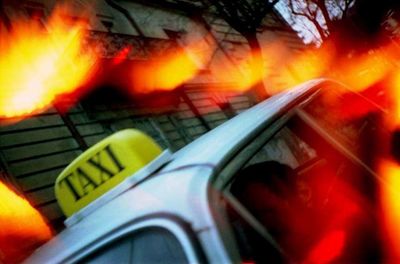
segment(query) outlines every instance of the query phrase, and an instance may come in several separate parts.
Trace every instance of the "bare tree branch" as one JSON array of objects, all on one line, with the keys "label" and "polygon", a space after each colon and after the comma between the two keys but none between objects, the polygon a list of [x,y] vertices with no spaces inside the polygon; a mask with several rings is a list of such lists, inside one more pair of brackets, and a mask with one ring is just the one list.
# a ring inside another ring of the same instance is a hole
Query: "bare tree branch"
[{"label": "bare tree branch", "polygon": [[294,7],[293,2],[293,0],[289,0],[289,6],[292,14],[295,15],[304,17],[310,20],[312,20],[312,19],[311,15],[307,12],[302,12],[296,11],[298,10]]},{"label": "bare tree branch", "polygon": [[266,15],[273,10],[273,6],[281,0],[275,0],[271,1],[265,0],[256,0],[252,1],[242,0],[205,0],[215,6],[219,14],[235,29],[240,33],[249,32],[254,32],[260,27],[263,20]]},{"label": "bare tree branch", "polygon": [[343,17],[347,17],[347,14],[349,9],[354,2],[356,0],[344,0],[345,5],[344,8],[342,17],[345,18]]},{"label": "bare tree branch", "polygon": [[319,20],[318,19],[319,9],[318,5],[316,5],[314,1],[310,0],[305,0],[307,1],[303,2],[304,6],[302,8],[300,5],[298,0],[289,0],[289,7],[292,14],[294,15],[303,17],[307,19],[313,24],[315,28],[318,32],[321,37],[321,39],[325,39],[328,37],[329,33],[322,26]]},{"label": "bare tree branch", "polygon": [[[219,14],[228,24],[242,35],[247,41],[250,47],[253,63],[258,66],[255,68],[262,69],[263,65],[263,59],[260,50],[261,50],[261,46],[257,38],[257,31],[261,26],[266,15],[270,12],[272,12],[274,7],[280,0],[202,0],[206,3],[208,3],[214,6]],[[261,80],[255,87],[256,92],[260,98],[266,98],[266,92]]]}]

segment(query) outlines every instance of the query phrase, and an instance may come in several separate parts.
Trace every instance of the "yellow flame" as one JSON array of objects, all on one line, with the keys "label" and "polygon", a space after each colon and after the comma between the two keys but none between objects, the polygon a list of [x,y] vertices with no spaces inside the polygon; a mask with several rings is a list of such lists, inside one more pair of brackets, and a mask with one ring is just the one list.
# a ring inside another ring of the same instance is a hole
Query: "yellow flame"
[{"label": "yellow flame", "polygon": [[234,92],[244,92],[248,90],[258,83],[262,81],[266,75],[266,71],[265,64],[262,58],[262,54],[259,52],[254,52],[256,53],[250,54],[241,60],[237,62],[235,66],[228,65],[222,61],[216,61],[212,72],[214,80],[217,82],[227,84],[228,86],[221,88],[227,91]]},{"label": "yellow flame", "polygon": [[386,248],[387,252],[387,258],[392,261],[397,260],[397,262],[392,262],[397,264],[400,259],[400,228],[399,224],[400,220],[400,166],[391,161],[385,160],[380,163],[380,175],[384,180],[386,184],[381,184],[381,202],[383,214],[383,219],[385,231],[385,235],[387,239],[385,239],[387,246]]},{"label": "yellow flame", "polygon": [[20,21],[13,25],[12,33],[4,33],[0,38],[4,40],[0,44],[2,55],[0,59],[0,117],[4,118],[28,115],[35,112],[47,109],[59,95],[70,93],[76,89],[88,79],[95,63],[95,55],[90,52],[85,53],[83,44],[84,34],[84,23],[78,22],[68,25],[63,19],[62,15],[67,8],[56,8],[52,14],[47,24],[47,32],[36,23],[31,21]]},{"label": "yellow flame", "polygon": [[325,75],[328,68],[331,64],[335,54],[334,49],[328,45],[322,49],[318,50],[311,50],[305,51],[299,54],[287,59],[289,62],[282,66],[284,66],[281,73],[279,73],[280,77],[280,82],[283,83],[289,87],[292,87],[298,84],[306,81],[312,79],[320,77]]},{"label": "yellow flame", "polygon": [[33,252],[39,245],[44,243],[52,237],[51,231],[39,213],[24,199],[16,194],[3,184],[0,182],[0,226],[3,228],[0,228],[0,262],[11,263],[19,262]]},{"label": "yellow flame", "polygon": [[346,84],[350,87],[355,91],[361,91],[369,87],[375,83],[383,79],[391,70],[391,68],[385,57],[384,53],[381,51],[376,51],[359,57],[351,58],[351,63],[345,65],[341,65],[340,69],[337,69],[338,75],[342,82]]},{"label": "yellow flame", "polygon": [[264,49],[268,63],[273,58],[279,58],[279,60],[274,60],[267,65],[274,71],[270,72],[277,75],[276,77],[268,76],[268,81],[272,81],[273,85],[268,86],[270,94],[274,94],[281,91],[311,79],[325,77],[334,79],[345,84],[354,91],[359,92],[364,90],[370,87],[374,84],[385,79],[387,75],[394,71],[394,67],[391,65],[390,60],[396,51],[392,44],[376,50],[372,50],[363,54],[338,54],[334,43],[328,42],[318,49],[309,49],[296,54],[292,55],[280,45],[276,45],[271,48]]},{"label": "yellow flame", "polygon": [[157,88],[163,90],[171,90],[177,87],[183,83],[189,80],[196,75],[199,69],[198,65],[184,52],[179,53],[171,56],[167,56],[164,60],[159,63],[160,67],[156,66],[151,69],[149,78],[156,89]]}]

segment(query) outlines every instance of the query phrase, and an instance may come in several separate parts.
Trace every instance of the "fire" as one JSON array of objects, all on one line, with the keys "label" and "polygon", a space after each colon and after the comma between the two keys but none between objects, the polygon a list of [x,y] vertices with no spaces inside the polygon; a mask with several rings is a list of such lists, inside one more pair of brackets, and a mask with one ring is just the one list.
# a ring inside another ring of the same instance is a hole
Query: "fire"
[{"label": "fire", "polygon": [[5,263],[15,263],[20,261],[31,253],[40,245],[47,241],[52,237],[52,233],[42,217],[26,200],[16,194],[1,182],[0,185],[0,226],[2,227],[0,230],[0,262]]},{"label": "fire", "polygon": [[85,24],[81,22],[67,24],[63,16],[67,9],[58,7],[53,12],[46,25],[47,31],[35,22],[23,20],[13,23],[13,31],[0,36],[2,40],[0,46],[2,53],[0,60],[0,117],[5,118],[30,115],[37,112],[46,110],[60,95],[71,93],[83,85],[93,71],[96,57],[92,52],[84,49]]},{"label": "fire", "polygon": [[[342,257],[347,258],[349,243],[349,237],[356,240],[360,234],[356,227],[364,224],[361,215],[360,204],[354,201],[360,201],[360,196],[347,184],[332,173],[329,168],[323,168],[320,172],[311,174],[306,184],[310,190],[308,199],[301,198],[302,202],[286,216],[291,220],[287,220],[288,229],[287,238],[288,251],[301,260],[301,263],[313,263],[317,264],[330,263]],[[297,193],[291,199],[296,198]],[[334,178],[335,184],[332,183]]]},{"label": "fire", "polygon": [[133,49],[133,47],[131,46],[126,46],[120,51],[119,51],[113,59],[113,64],[117,64],[116,65],[121,63],[128,58],[129,54]]},{"label": "fire", "polygon": [[260,59],[261,53],[257,53],[253,54],[253,55],[249,53],[248,55],[234,66],[228,65],[222,60],[216,61],[214,66],[212,70],[213,77],[215,82],[220,83],[229,84],[225,89],[233,92],[245,92],[251,88],[259,82],[263,81],[263,79],[266,75],[265,65],[263,61]]},{"label": "fire", "polygon": [[[387,79],[388,75],[392,74],[395,70],[393,62],[395,58],[399,57],[399,48],[394,44],[389,44],[376,49],[372,49],[365,53],[359,54],[352,53],[344,54],[339,54],[335,47],[334,41],[325,43],[321,48],[316,49],[314,48],[303,51],[298,54],[292,54],[280,45],[271,45],[263,47],[267,67],[275,70],[264,75],[266,81],[272,83],[268,87],[269,94],[275,94],[290,87],[293,87],[308,80],[323,77],[330,78],[343,83],[356,92],[361,92],[379,82]],[[275,73],[276,77],[272,76],[271,73]]]},{"label": "fire", "polygon": [[311,251],[305,263],[310,263],[319,264],[330,263],[336,258],[341,255],[343,249],[345,244],[346,234],[343,230],[336,230],[329,233],[320,241],[318,243]]},{"label": "fire", "polygon": [[388,84],[388,93],[392,99],[391,108],[385,120],[385,126],[387,130],[392,137],[392,139],[384,139],[390,142],[389,143],[390,150],[387,150],[388,153],[378,161],[378,171],[379,175],[382,179],[382,183],[380,185],[380,195],[381,217],[382,227],[385,244],[385,256],[387,263],[396,263],[400,261],[400,250],[398,246],[400,242],[400,228],[398,224],[400,220],[400,165],[398,162],[398,142],[393,140],[397,136],[400,125],[400,106],[399,97],[400,73],[394,73],[392,79]]},{"label": "fire", "polygon": [[[132,93],[150,93],[154,91],[171,91],[199,76],[201,69],[207,69],[208,63],[211,70],[211,81],[218,83],[227,83],[230,91],[245,92],[260,82],[265,81],[268,93],[272,95],[307,80],[320,77],[329,77],[345,84],[355,92],[363,92],[375,84],[384,80],[389,76],[394,76],[394,80],[384,92],[389,92],[393,98],[399,98],[400,75],[393,66],[391,58],[399,57],[396,45],[389,45],[361,54],[348,54],[341,56],[335,49],[333,43],[325,43],[322,48],[309,50],[290,56],[287,49],[283,48],[284,44],[278,42],[262,48],[262,53],[249,53],[234,66],[219,57],[213,57],[216,53],[216,45],[208,38],[208,45],[200,41],[191,43],[184,47],[160,56],[140,67],[125,69],[130,54],[135,47],[125,46],[112,61],[109,75]],[[85,23],[81,22],[66,23],[63,15],[68,9],[59,7],[55,9],[46,24],[46,30],[35,22],[29,21],[20,21],[14,24],[12,32],[1,35],[0,47],[3,53],[0,59],[0,118],[22,117],[46,110],[60,97],[74,92],[85,84],[94,73],[97,57],[85,43]],[[363,204],[353,204],[353,201],[362,200],[359,194],[344,182],[336,182],[336,191],[328,192],[329,188],[324,181],[337,178],[328,175],[330,171],[326,169],[317,174],[325,176],[309,182],[317,190],[314,194],[316,200],[326,200],[326,193],[330,193],[329,204],[311,209],[306,203],[285,213],[285,218],[291,221],[287,224],[294,235],[287,239],[288,249],[295,251],[299,244],[302,252],[296,252],[305,263],[330,263],[342,255],[347,244],[355,237],[357,224],[362,223],[358,218]],[[22,240],[28,241],[27,248],[38,242],[42,242],[51,238],[51,232],[39,214],[25,200],[11,192],[8,188],[0,184],[0,221],[8,230],[0,230],[0,250],[4,261],[13,261],[22,253],[17,251]],[[382,214],[382,227],[387,243],[387,259],[400,259],[400,250],[396,246],[400,244],[400,166],[389,159],[384,159],[378,163],[379,173],[385,184],[380,185],[380,203]],[[394,99],[386,124],[390,131],[394,131],[400,125],[400,104]],[[314,240],[311,246],[297,240],[309,235],[310,226],[315,229]],[[350,100],[358,116],[367,113]],[[343,112],[338,115],[354,117],[356,115]],[[273,73],[278,73],[278,77],[273,77]],[[295,238],[295,234],[304,234]],[[296,224],[291,219],[298,219]]]},{"label": "fire", "polygon": [[179,87],[179,86],[195,77],[204,66],[210,59],[212,54],[214,44],[210,44],[208,45],[200,41],[199,42],[191,43],[184,48],[179,48],[173,52],[169,52],[158,57],[154,60],[135,69],[128,74],[131,76],[121,76],[124,78],[130,77],[131,83],[127,85],[129,86],[131,91],[137,93],[149,93],[155,91],[170,91]]},{"label": "fire", "polygon": [[383,160],[380,164],[380,174],[385,182],[385,184],[382,184],[380,189],[381,193],[382,219],[385,238],[387,258],[390,263],[397,263],[400,259],[400,250],[399,246],[400,242],[400,228],[399,224],[400,220],[400,166],[393,161]]},{"label": "fire", "polygon": [[400,102],[398,98],[400,98],[400,73],[396,72],[391,83],[389,94],[392,96],[389,96],[393,99],[392,106],[392,110],[389,115],[387,119],[387,123],[390,128],[395,129],[399,124],[400,126]]},{"label": "fire", "polygon": [[[388,113],[385,117],[385,128],[389,137],[381,139],[387,142],[388,148],[384,156],[378,158],[378,173],[382,180],[379,187],[380,195],[381,223],[381,227],[383,235],[385,259],[386,263],[398,263],[400,260],[400,249],[398,245],[400,244],[400,228],[398,224],[400,221],[400,171],[398,142],[394,140],[397,137],[400,126],[400,103],[399,99],[400,75],[397,68],[392,66],[393,68],[385,91],[390,99],[390,108]],[[397,58],[398,52],[394,49],[390,49],[388,53]]]},{"label": "fire", "polygon": [[[307,79],[322,77],[328,77],[343,83],[353,91],[360,94],[385,113],[381,138],[372,138],[368,140],[379,140],[380,149],[375,154],[372,166],[376,166],[379,179],[376,187],[379,191],[378,204],[373,210],[380,220],[379,226],[375,226],[377,239],[382,241],[383,258],[386,263],[400,263],[400,229],[399,225],[400,219],[400,165],[397,157],[392,156],[394,150],[398,156],[398,145],[390,147],[391,136],[398,132],[400,127],[400,75],[398,68],[399,49],[397,44],[388,44],[361,54],[350,53],[345,55],[336,53],[334,48],[327,42],[322,48],[315,50],[310,50],[300,55],[289,58],[287,63],[283,65],[279,78],[279,82],[284,83],[289,87],[302,82]],[[326,232],[319,242],[309,252],[305,263],[329,263],[339,256],[347,242],[352,240],[354,235],[341,231]],[[372,109],[364,109],[350,96],[330,99],[342,105],[343,112],[338,113],[338,118],[357,118],[369,113]],[[343,222],[345,226],[355,224],[349,212],[349,221]],[[350,203],[345,199],[339,204],[346,205]],[[271,93],[279,92],[282,89],[277,89]],[[360,198],[351,199],[354,201]]]},{"label": "fire", "polygon": [[142,91],[155,90],[153,89],[167,90],[171,90],[177,87],[192,78],[196,75],[199,69],[195,62],[183,51],[173,55],[168,55],[160,60],[151,65],[148,69],[144,70],[143,74],[141,76],[143,83],[143,87]]},{"label": "fire", "polygon": [[[297,55],[288,56],[283,60],[288,62],[286,63],[281,63],[277,71],[279,75],[274,83],[283,83],[285,87],[279,86],[270,88],[270,93],[275,94],[290,87],[292,87],[305,81],[324,76],[335,57],[335,51],[333,47],[327,44],[324,48],[316,50],[307,50]],[[269,52],[272,55],[278,53],[284,54],[288,52],[280,48],[278,49],[274,49]]]},{"label": "fire", "polygon": [[391,66],[383,50],[388,49],[389,51],[389,47],[381,50],[373,51],[367,54],[361,55],[357,57],[351,58],[351,63],[342,62],[340,65],[342,69],[337,70],[337,74],[343,83],[347,84],[352,89],[355,91],[362,91],[367,88],[381,80],[383,80],[386,76],[391,70]]}]

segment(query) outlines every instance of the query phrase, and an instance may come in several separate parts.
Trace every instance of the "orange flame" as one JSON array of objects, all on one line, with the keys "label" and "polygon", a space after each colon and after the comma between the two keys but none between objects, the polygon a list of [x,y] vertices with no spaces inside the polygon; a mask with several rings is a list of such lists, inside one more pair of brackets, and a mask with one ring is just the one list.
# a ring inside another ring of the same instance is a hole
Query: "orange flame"
[{"label": "orange flame", "polygon": [[[283,90],[284,88],[291,87],[311,79],[317,78],[326,75],[326,72],[334,59],[335,53],[334,49],[331,45],[327,45],[323,48],[318,50],[307,50],[297,55],[293,55],[282,59],[288,63],[280,63],[280,67],[276,71],[278,75],[277,79],[275,82],[284,84],[285,87],[273,87],[270,89],[270,93],[274,94]],[[284,54],[284,50],[280,47],[279,49],[275,49],[270,51],[272,54],[281,52],[279,53]]]},{"label": "orange flame", "polygon": [[396,72],[393,77],[392,81],[390,85],[388,93],[392,99],[391,109],[392,108],[387,118],[386,122],[388,127],[393,130],[400,125],[400,102],[399,98],[400,94],[400,73]]},{"label": "orange flame", "polygon": [[52,236],[51,231],[39,213],[23,198],[17,195],[6,186],[4,184],[0,183],[0,256],[0,262],[9,263],[15,263],[20,261],[31,253],[40,245],[49,240]]},{"label": "orange flame", "polygon": [[60,95],[73,92],[87,80],[91,73],[96,59],[93,53],[84,50],[83,42],[84,34],[84,25],[81,21],[70,25],[66,24],[62,15],[67,9],[58,7],[54,10],[46,26],[48,33],[35,22],[29,21],[20,21],[14,24],[12,32],[0,36],[3,40],[0,44],[2,55],[0,59],[0,117],[5,118],[28,115],[40,111],[46,110],[55,100]]},{"label": "orange flame", "polygon": [[[309,79],[321,77],[329,77],[345,84],[352,90],[362,94],[364,99],[368,99],[387,112],[385,119],[385,136],[389,135],[400,128],[400,88],[400,76],[398,69],[399,47],[395,44],[391,44],[360,54],[344,54],[347,56],[337,56],[342,54],[336,54],[334,48],[328,43],[320,49],[306,52],[288,59],[280,69],[280,75],[277,81],[290,87]],[[384,255],[385,263],[400,263],[400,228],[398,224],[400,220],[400,165],[386,156],[389,138],[375,138],[381,141],[379,153],[375,153],[376,158],[381,158],[378,162],[378,172],[383,181],[379,183],[380,192],[381,228],[383,232]],[[343,236],[336,235],[336,239],[333,239],[328,232],[314,248],[308,256],[306,263],[326,263],[331,261],[341,250],[347,234]],[[368,113],[372,109],[365,109],[349,96],[340,99],[343,111],[338,114],[338,118],[350,118],[359,117]],[[327,245],[336,240],[335,248]],[[278,92],[282,89],[278,88],[270,93]],[[331,253],[322,253],[329,248]],[[275,48],[276,53],[283,51]],[[372,95],[371,91],[377,93]],[[389,102],[385,101],[389,98]]]},{"label": "orange flame", "polygon": [[360,57],[351,58],[352,62],[346,65],[341,64],[341,69],[337,70],[338,74],[336,74],[340,76],[342,82],[346,84],[350,87],[355,91],[361,91],[367,88],[381,80],[383,80],[385,77],[392,69],[387,59],[385,53],[381,50],[376,51],[372,51],[368,54],[359,56]]},{"label": "orange flame", "polygon": [[[388,154],[378,159],[378,173],[382,180],[380,187],[381,225],[383,233],[385,263],[398,263],[400,260],[400,250],[399,246],[400,242],[400,228],[398,224],[400,221],[400,165],[392,158],[399,158],[390,156],[391,153],[385,153]],[[400,75],[398,72],[397,64],[392,63],[396,60],[392,59],[391,69],[388,70],[391,74],[389,79],[386,83],[385,91],[390,99],[388,114],[385,117],[385,128],[389,135],[395,136],[394,135],[400,126],[400,103],[399,99],[400,93]],[[385,49],[386,55],[390,55],[395,58],[398,57],[398,51],[394,47]],[[395,148],[399,146],[390,146],[394,143],[390,142],[391,138],[383,138],[382,140],[389,142],[389,148]]]},{"label": "orange flame", "polygon": [[184,49],[180,48],[174,52],[164,54],[148,64],[141,67],[133,71],[131,74],[132,81],[131,88],[134,92],[145,93],[156,91],[169,91],[178,87],[196,76],[203,66],[205,64],[210,60],[212,53],[214,44],[207,46],[202,42],[198,42],[187,45]]},{"label": "orange flame", "polygon": [[399,224],[400,220],[400,166],[392,161],[385,160],[380,163],[380,174],[386,184],[381,184],[381,196],[382,216],[386,247],[386,256],[388,263],[398,263],[400,260],[400,228]]},{"label": "orange flame", "polygon": [[[334,79],[345,84],[354,91],[358,92],[363,91],[378,82],[386,79],[388,75],[394,72],[393,58],[397,58],[399,51],[396,45],[390,44],[362,54],[338,54],[333,42],[328,42],[318,49],[310,49],[303,51],[298,54],[290,55],[290,52],[281,45],[275,45],[263,47],[268,67],[275,70],[268,73],[266,79],[272,83],[268,88],[271,95],[308,80],[316,78],[325,77]],[[272,73],[277,76],[271,76]]]},{"label": "orange flame", "polygon": [[234,66],[228,65],[221,60],[214,63],[216,64],[212,72],[214,80],[219,83],[224,83],[229,85],[224,89],[232,92],[244,92],[248,90],[259,82],[262,81],[266,74],[265,66],[260,53],[256,51],[253,55],[249,54]]}]

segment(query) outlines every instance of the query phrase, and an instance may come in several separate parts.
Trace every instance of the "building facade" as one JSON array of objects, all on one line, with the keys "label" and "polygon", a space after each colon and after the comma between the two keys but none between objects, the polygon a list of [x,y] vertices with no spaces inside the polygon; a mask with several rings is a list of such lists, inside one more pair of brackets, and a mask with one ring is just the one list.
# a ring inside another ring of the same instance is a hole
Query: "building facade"
[{"label": "building facade", "polygon": [[[183,50],[194,43],[199,51],[212,49],[212,58],[205,63],[198,62],[199,73],[173,91],[160,93],[135,100],[124,100],[123,96],[116,95],[106,85],[98,88],[84,98],[65,113],[56,105],[45,112],[22,119],[9,119],[1,121],[0,132],[0,173],[1,179],[30,201],[32,205],[40,211],[56,230],[62,229],[64,218],[55,200],[53,187],[56,177],[69,163],[87,148],[116,131],[127,128],[138,128],[151,136],[163,147],[176,151],[203,134],[256,103],[250,93],[226,92],[226,88],[236,84],[215,78],[215,73],[221,67],[246,67],[244,60],[248,59],[249,47],[244,38],[200,1],[167,0],[137,1],[95,1],[75,0],[70,13],[65,15],[71,19],[83,19],[87,21],[88,29],[88,42],[94,43],[104,60],[113,59],[127,46],[135,47],[127,53],[127,59],[138,64],[145,61],[154,60],[165,53],[178,48]],[[12,30],[13,23],[22,16],[37,21],[46,27],[46,20],[58,1],[5,1],[0,2],[1,31]],[[288,46],[294,54],[304,47],[302,42],[286,23],[279,14],[273,12],[265,17],[264,26],[258,37],[263,46],[278,40]],[[269,85],[285,85],[281,83],[273,83],[274,75],[280,74],[272,71],[268,80],[263,81]],[[237,71],[245,73],[245,68]]]}]

